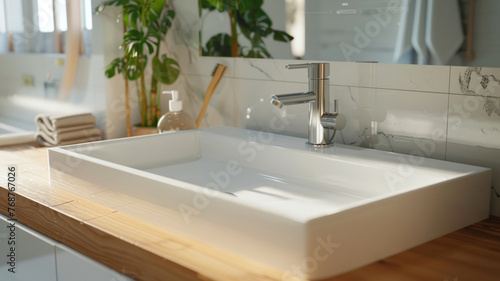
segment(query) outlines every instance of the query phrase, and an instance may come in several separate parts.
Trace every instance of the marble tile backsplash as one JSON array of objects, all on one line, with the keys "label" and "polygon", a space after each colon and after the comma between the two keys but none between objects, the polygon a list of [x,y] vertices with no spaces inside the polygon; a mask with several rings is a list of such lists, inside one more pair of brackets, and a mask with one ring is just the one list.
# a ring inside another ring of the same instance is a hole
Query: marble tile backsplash
[{"label": "marble tile backsplash", "polygon": [[[404,65],[367,63],[331,62],[330,98],[339,100],[341,113],[347,115],[347,127],[335,136],[334,143],[339,143],[407,154],[419,154],[427,157],[493,168],[491,213],[500,217],[500,68],[492,68]],[[211,72],[216,63],[223,63],[229,67],[227,74],[212,98],[204,126],[226,125],[258,130],[272,131],[276,133],[307,138],[308,106],[304,104],[278,110],[270,105],[270,95],[275,94],[307,91],[307,70],[285,70],[285,64],[309,62],[288,60],[199,57],[197,37],[189,35],[197,33],[197,18],[191,6],[195,4],[193,0],[176,2],[177,13],[185,16],[170,36],[175,43],[169,43],[181,63],[182,72],[181,83],[177,83],[171,88],[183,88],[189,96],[184,98],[190,104],[191,114],[196,118],[202,103],[205,90],[211,80]]]},{"label": "marble tile backsplash", "polygon": [[450,93],[469,95],[475,95],[489,97],[500,97],[500,68],[463,67],[452,67],[450,74]]}]

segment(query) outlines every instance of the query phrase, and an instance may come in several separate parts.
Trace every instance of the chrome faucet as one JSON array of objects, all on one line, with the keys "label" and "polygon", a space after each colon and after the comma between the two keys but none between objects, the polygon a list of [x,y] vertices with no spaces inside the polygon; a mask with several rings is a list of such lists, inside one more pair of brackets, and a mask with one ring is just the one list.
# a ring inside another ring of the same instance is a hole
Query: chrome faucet
[{"label": "chrome faucet", "polygon": [[[316,146],[325,146],[331,144],[336,130],[342,130],[346,124],[346,119],[344,115],[338,113],[338,103],[336,99],[334,102],[334,108],[333,113],[329,113],[329,76],[330,72],[329,63],[308,63],[304,64],[293,64],[285,65],[285,69],[299,69],[304,68],[308,69],[309,88],[308,92],[294,93],[271,96],[271,104],[281,109],[284,106],[305,103],[309,103],[309,113],[308,144]],[[332,129],[334,134],[330,135]]]}]

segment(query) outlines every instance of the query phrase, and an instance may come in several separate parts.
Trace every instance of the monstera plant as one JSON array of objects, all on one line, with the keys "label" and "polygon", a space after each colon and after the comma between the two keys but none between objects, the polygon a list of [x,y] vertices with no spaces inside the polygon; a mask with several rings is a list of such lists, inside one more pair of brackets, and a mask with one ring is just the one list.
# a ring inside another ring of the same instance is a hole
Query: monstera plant
[{"label": "monstera plant", "polygon": [[[272,56],[268,51],[265,43],[263,39],[270,36],[276,41],[289,42],[294,38],[284,31],[278,30],[272,28],[272,20],[262,8],[264,0],[199,0],[199,15],[201,19],[204,10],[211,12],[216,11],[223,13],[227,13],[229,17],[230,34],[224,33],[219,33],[211,37],[207,42],[205,46],[202,46],[202,35],[200,30],[200,51],[203,56],[225,56],[240,57],[263,58],[271,58]],[[250,46],[245,46],[239,43],[238,36],[243,35],[250,42]]]},{"label": "monstera plant", "polygon": [[96,9],[96,13],[101,13],[107,6],[117,6],[122,9],[124,32],[122,45],[124,49],[124,55],[113,60],[106,68],[105,75],[109,78],[114,77],[117,73],[123,75],[127,84],[131,81],[135,82],[138,96],[141,120],[140,127],[155,127],[161,114],[158,94],[159,84],[173,84],[179,75],[179,65],[177,61],[160,52],[160,46],[172,24],[175,14],[174,10],[170,9],[165,0],[110,0],[102,3]]}]

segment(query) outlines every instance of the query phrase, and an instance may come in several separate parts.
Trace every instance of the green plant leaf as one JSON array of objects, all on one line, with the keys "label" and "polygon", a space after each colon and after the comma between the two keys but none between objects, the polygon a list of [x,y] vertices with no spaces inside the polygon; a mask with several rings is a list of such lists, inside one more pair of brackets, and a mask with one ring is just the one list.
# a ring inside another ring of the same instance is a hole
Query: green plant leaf
[{"label": "green plant leaf", "polygon": [[132,65],[126,69],[126,73],[128,81],[129,80],[136,80],[140,77],[141,73],[142,72],[138,71],[137,67],[138,66]]},{"label": "green plant leaf", "polygon": [[107,78],[111,78],[115,76],[115,66],[112,65],[107,67],[105,71],[105,75]]},{"label": "green plant leaf", "polygon": [[237,13],[237,21],[241,30],[247,29],[247,34],[253,33],[257,33],[264,37],[272,33],[272,28],[271,30],[272,22],[269,17],[264,11],[259,8],[254,10],[247,10]]},{"label": "green plant leaf", "polygon": [[150,54],[154,52],[154,48],[148,41],[153,37],[149,31],[145,33],[139,29],[129,29],[124,35],[124,43],[126,46],[126,56],[142,55],[144,52],[144,48],[147,47]]},{"label": "green plant leaf", "polygon": [[129,30],[125,32],[124,37],[125,41],[136,41],[140,40],[143,36],[141,31],[137,29],[129,29]]},{"label": "green plant leaf", "polygon": [[273,38],[274,40],[282,42],[288,42],[292,41],[294,37],[283,31],[277,30],[273,30],[274,33]]},{"label": "green plant leaf", "polygon": [[129,2],[129,0],[109,0],[111,1],[107,1],[103,2],[95,8],[94,13],[97,14],[101,13],[106,7],[111,6],[121,6]]},{"label": "green plant leaf", "polygon": [[158,29],[162,36],[163,37],[172,26],[172,23],[174,19],[176,14],[175,11],[171,10],[168,10],[160,19],[158,23],[159,27]]},{"label": "green plant leaf", "polygon": [[107,70],[106,68],[105,75],[108,79],[114,77],[115,75],[115,69],[113,68],[108,68]]},{"label": "green plant leaf", "polygon": [[202,50],[202,55],[205,56],[217,56],[230,57],[231,55],[231,42],[230,44],[231,39],[230,35],[225,33],[220,33],[211,37],[207,42],[205,46]]},{"label": "green plant leaf", "polygon": [[208,2],[218,10],[221,12],[230,10],[229,9],[229,5],[231,5],[232,8],[236,10],[238,6],[236,5],[237,1],[235,0],[207,0]]},{"label": "green plant leaf", "polygon": [[263,0],[238,0],[238,10],[249,10],[260,9],[263,4]]},{"label": "green plant leaf", "polygon": [[156,79],[161,83],[169,85],[174,83],[178,77],[180,72],[179,70],[179,66],[178,62],[173,59],[169,58],[163,53],[160,60],[158,57],[153,58],[152,65],[153,63],[153,74]]},{"label": "green plant leaf", "polygon": [[172,19],[174,19],[176,14],[177,13],[173,10],[169,9],[167,12],[167,16]]},{"label": "green plant leaf", "polygon": [[155,28],[149,28],[147,33],[145,36],[146,40],[153,43],[154,44],[158,44],[158,43],[163,37],[161,33]]},{"label": "green plant leaf", "polygon": [[123,73],[125,70],[125,58],[121,57],[123,58],[116,58],[107,65],[105,71],[105,75],[107,78],[111,78],[115,76],[116,72],[121,73]]},{"label": "green plant leaf", "polygon": [[126,23],[126,26],[130,26],[135,29],[139,28],[138,27],[138,21],[139,15],[137,12],[133,12],[129,14],[126,14],[130,16],[129,17],[124,17],[130,20],[128,21],[130,22]]},{"label": "green plant leaf", "polygon": [[212,11],[217,9],[218,8],[209,1],[207,0],[199,0],[199,8],[202,9],[207,9],[208,11]]},{"label": "green plant leaf", "polygon": [[129,80],[137,80],[141,75],[144,71],[145,68],[147,64],[148,59],[146,55],[143,55],[139,56],[127,57],[128,60],[124,67],[125,69],[125,74]]},{"label": "green plant leaf", "polygon": [[263,5],[263,0],[200,0],[199,3],[202,9],[208,9],[210,12],[216,9],[220,12],[227,11],[229,10],[229,3],[234,10],[241,10],[254,9],[254,7],[259,7]]},{"label": "green plant leaf", "polygon": [[154,51],[154,48],[152,44],[149,42],[145,42],[145,43],[148,48],[149,55],[150,53],[151,55]]},{"label": "green plant leaf", "polygon": [[160,17],[163,11],[166,6],[166,0],[152,0],[150,5],[149,8],[148,10],[147,8],[147,16],[149,21],[152,22],[157,21]]}]

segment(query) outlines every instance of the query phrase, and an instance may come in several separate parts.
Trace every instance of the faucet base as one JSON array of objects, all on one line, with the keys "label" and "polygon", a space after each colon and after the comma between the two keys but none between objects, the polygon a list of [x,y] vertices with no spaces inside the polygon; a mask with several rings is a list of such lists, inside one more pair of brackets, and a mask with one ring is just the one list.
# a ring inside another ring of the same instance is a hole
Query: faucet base
[{"label": "faucet base", "polygon": [[333,146],[334,145],[333,141],[332,143],[324,144],[316,144],[308,142],[304,143],[309,146],[316,147],[320,148],[323,147]]},{"label": "faucet base", "polygon": [[334,144],[333,140],[336,134],[337,130],[338,129],[333,129],[333,133],[330,137],[330,130],[325,130],[322,142],[324,141],[326,143],[314,143],[309,141],[305,144],[314,147],[324,147],[333,146]]}]

